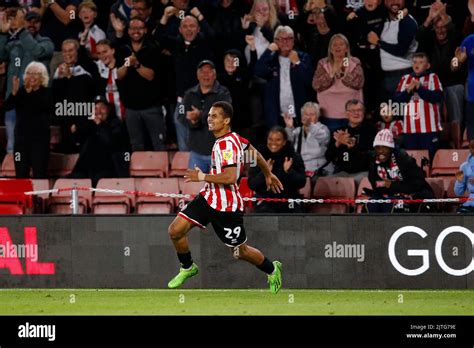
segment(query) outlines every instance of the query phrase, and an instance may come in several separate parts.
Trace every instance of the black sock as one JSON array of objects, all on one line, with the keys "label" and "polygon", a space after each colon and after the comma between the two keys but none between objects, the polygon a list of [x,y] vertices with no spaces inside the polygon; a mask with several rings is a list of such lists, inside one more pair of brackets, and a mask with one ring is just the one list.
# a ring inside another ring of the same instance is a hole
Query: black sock
[{"label": "black sock", "polygon": [[269,274],[273,273],[275,267],[274,266],[272,262],[266,257],[265,257],[263,262],[261,265],[257,265],[256,267],[266,273]]},{"label": "black sock", "polygon": [[188,251],[187,253],[180,254],[182,253],[177,253],[178,258],[182,266],[182,268],[187,269],[191,267],[193,263],[193,262],[190,251],[189,253]]}]

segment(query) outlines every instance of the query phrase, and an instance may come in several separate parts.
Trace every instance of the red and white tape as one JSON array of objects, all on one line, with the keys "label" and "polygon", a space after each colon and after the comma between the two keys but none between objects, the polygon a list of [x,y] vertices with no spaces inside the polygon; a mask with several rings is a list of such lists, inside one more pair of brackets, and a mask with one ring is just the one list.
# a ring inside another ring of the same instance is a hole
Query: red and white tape
[{"label": "red and white tape", "polygon": [[[463,202],[474,200],[474,198],[465,197],[453,198],[423,199],[400,199],[396,198],[390,199],[323,199],[279,198],[244,197],[243,197],[244,201],[258,202],[261,201],[269,202],[290,203],[328,204],[346,204],[350,205],[372,203],[465,203]],[[78,191],[86,191],[125,195],[132,195],[156,197],[190,199],[195,196],[187,194],[171,193],[148,192],[142,191],[132,191],[108,189],[103,189],[83,187],[76,187],[74,188],[65,188],[46,190],[24,192],[25,195],[38,195],[71,191],[75,189]]]}]

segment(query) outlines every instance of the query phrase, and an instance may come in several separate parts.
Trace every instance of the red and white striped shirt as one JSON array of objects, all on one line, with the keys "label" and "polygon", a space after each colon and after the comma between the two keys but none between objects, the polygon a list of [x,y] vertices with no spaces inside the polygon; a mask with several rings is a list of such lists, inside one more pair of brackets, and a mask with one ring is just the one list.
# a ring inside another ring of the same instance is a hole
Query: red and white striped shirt
[{"label": "red and white striped shirt", "polygon": [[[96,48],[97,43],[102,40],[107,38],[105,32],[96,25],[93,25],[90,29],[88,33],[88,37],[87,38],[85,47],[91,54],[95,54],[97,53]],[[82,31],[80,34],[79,32],[79,39],[80,39],[82,35]]]},{"label": "red and white striped shirt", "polygon": [[244,151],[249,147],[249,141],[233,131],[217,139],[213,147],[211,156],[212,166],[210,174],[214,175],[222,173],[225,167],[237,166],[237,179],[235,183],[230,185],[226,185],[210,183],[206,183],[200,193],[206,200],[209,205],[215,210],[223,212],[228,212],[243,211],[244,207],[243,201],[239,191],[237,181],[240,176],[243,169],[244,159]]},{"label": "red and white striped shirt", "polygon": [[[442,130],[440,108],[439,104],[429,102],[420,98],[419,94],[416,91],[406,106],[402,110],[404,113],[404,133],[408,134],[425,133],[438,132]],[[403,76],[397,88],[397,92],[404,92],[413,79],[416,79],[420,81],[422,87],[431,91],[443,91],[441,83],[437,75],[432,73],[419,77],[415,77],[408,74]]]},{"label": "red and white striped shirt", "polygon": [[121,100],[116,81],[118,80],[117,73],[117,67],[111,69],[107,66],[100,60],[95,62],[98,68],[99,73],[101,78],[107,80],[105,94],[107,100],[114,108],[116,116],[121,120],[124,120],[125,116],[125,108]]},{"label": "red and white striped shirt", "polygon": [[400,120],[393,120],[390,122],[385,122],[381,121],[377,122],[377,130],[379,131],[385,129],[387,129],[391,131],[394,138],[396,138],[403,133],[403,122]]}]

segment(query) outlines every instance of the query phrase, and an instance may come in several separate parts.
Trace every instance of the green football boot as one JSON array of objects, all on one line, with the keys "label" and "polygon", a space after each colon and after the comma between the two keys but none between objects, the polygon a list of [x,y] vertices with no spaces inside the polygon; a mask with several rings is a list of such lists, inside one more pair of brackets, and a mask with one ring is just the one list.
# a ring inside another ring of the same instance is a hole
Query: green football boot
[{"label": "green football boot", "polygon": [[268,275],[268,282],[270,285],[270,291],[275,294],[279,291],[282,285],[282,276],[281,271],[282,267],[282,263],[278,261],[274,261],[273,264],[275,268],[275,270],[272,275]]},{"label": "green football boot", "polygon": [[179,288],[187,279],[192,277],[198,274],[199,270],[196,264],[194,263],[193,263],[190,269],[186,270],[182,268],[180,268],[180,270],[178,274],[172,279],[170,281],[168,284],[168,288],[173,289],[175,288]]}]

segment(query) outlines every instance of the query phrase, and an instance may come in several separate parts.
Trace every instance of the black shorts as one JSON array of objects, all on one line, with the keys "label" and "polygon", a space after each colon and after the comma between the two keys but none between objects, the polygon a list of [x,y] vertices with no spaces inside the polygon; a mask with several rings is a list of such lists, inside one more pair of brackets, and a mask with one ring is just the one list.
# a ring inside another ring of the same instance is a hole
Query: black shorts
[{"label": "black shorts", "polygon": [[234,212],[221,212],[211,208],[202,195],[198,194],[192,201],[188,203],[178,215],[204,230],[208,224],[211,223],[219,239],[225,244],[230,247],[235,247],[245,243],[247,239],[243,223],[243,212],[238,211]]}]

